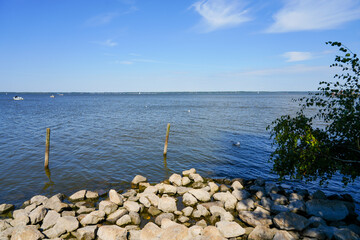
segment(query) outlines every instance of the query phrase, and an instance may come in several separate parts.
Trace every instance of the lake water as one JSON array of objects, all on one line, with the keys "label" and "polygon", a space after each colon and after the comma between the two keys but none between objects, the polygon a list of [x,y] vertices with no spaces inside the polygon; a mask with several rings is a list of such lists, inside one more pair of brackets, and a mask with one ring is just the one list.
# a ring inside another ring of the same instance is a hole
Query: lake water
[{"label": "lake water", "polygon": [[[50,98],[50,94],[0,93],[0,203],[6,202],[18,205],[36,194],[52,195],[60,192],[68,195],[80,189],[96,190],[113,188],[118,189],[126,189],[134,176],[138,174],[144,175],[152,182],[164,180],[172,174],[194,167],[204,177],[231,178],[240,177],[245,179],[260,177],[275,181],[277,176],[270,173],[271,165],[268,161],[272,148],[266,126],[282,114],[293,113],[297,110],[297,104],[291,100],[306,95],[306,93],[261,93],[173,93],[141,94],[106,94],[72,93]],[[319,188],[328,194],[350,193],[358,203],[360,202],[359,180],[343,189],[340,176],[336,176],[327,187]],[[47,127],[51,128],[50,168],[51,174],[49,179],[44,170],[45,135]],[[284,182],[284,187],[295,187],[306,188],[312,191],[319,189],[317,182],[307,184],[296,182]],[[163,150],[167,123],[171,123],[167,160],[164,163]],[[12,101],[14,95],[21,95],[25,101]],[[235,142],[240,142],[240,146],[233,146]]]}]

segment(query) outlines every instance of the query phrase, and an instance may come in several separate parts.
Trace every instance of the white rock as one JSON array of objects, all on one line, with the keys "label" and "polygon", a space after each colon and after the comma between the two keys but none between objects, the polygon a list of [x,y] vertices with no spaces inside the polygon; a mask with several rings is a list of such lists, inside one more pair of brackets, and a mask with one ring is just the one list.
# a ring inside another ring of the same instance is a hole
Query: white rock
[{"label": "white rock", "polygon": [[234,222],[225,221],[221,221],[216,223],[216,226],[224,237],[228,238],[241,236],[241,235],[245,234],[245,229],[241,227],[238,223]]},{"label": "white rock", "polygon": [[96,229],[97,231],[97,226],[88,226],[81,228],[77,229],[77,231],[73,233],[76,237],[77,239],[86,240],[90,240],[95,239],[96,235],[95,234]]},{"label": "white rock", "polygon": [[187,207],[182,210],[182,211],[185,217],[186,215],[187,217],[191,215],[193,211],[193,208],[191,207]]},{"label": "white rock", "polygon": [[195,182],[195,183],[200,182],[204,182],[203,178],[198,174],[196,173],[191,173],[190,175],[189,173],[189,178]]},{"label": "white rock", "polygon": [[256,211],[250,212],[252,211],[240,211],[239,214],[239,218],[244,222],[251,226],[255,227],[259,225],[265,226],[269,226],[272,224],[272,220],[271,215],[261,211]]},{"label": "white rock", "polygon": [[188,238],[189,232],[188,228],[183,225],[179,224],[176,224],[176,225],[168,227],[164,229],[161,235],[160,240],[166,240],[170,239],[179,240],[189,240]]},{"label": "white rock", "polygon": [[120,218],[126,214],[128,214],[128,212],[125,208],[121,208],[112,213],[107,217],[107,221],[112,222],[110,223],[114,223]]},{"label": "white rock", "polygon": [[219,192],[214,194],[213,197],[215,200],[219,200],[219,201],[223,202],[226,210],[231,210],[235,209],[237,203],[237,199],[228,191],[226,192]]},{"label": "white rock", "polygon": [[129,215],[131,219],[132,224],[139,225],[141,223],[141,219],[139,214],[136,212],[129,212]]},{"label": "white rock", "polygon": [[159,201],[158,208],[164,212],[173,212],[177,211],[176,200],[173,198],[169,197],[165,197],[163,196]]},{"label": "white rock", "polygon": [[42,229],[45,230],[46,230],[54,226],[60,217],[60,214],[53,210],[48,211],[48,212],[43,220],[43,224],[41,226]]},{"label": "white rock", "polygon": [[197,200],[204,202],[210,201],[210,194],[206,191],[202,189],[193,189],[188,192],[193,195]]},{"label": "white rock", "polygon": [[183,196],[183,203],[186,205],[190,205],[190,206],[194,205],[198,202],[196,198],[191,194],[189,193],[185,193]]},{"label": "white rock", "polygon": [[169,184],[167,184],[161,183],[154,186],[158,188],[158,192],[162,193],[171,194],[176,194],[177,187],[174,186]]},{"label": "white rock", "polygon": [[186,170],[182,172],[182,175],[185,176],[196,173],[196,169],[192,168],[190,170]]},{"label": "white rock", "polygon": [[83,200],[85,199],[86,191],[87,190],[81,190],[71,195],[69,198],[70,201],[78,201]]},{"label": "white rock", "polygon": [[120,195],[116,190],[112,189],[109,192],[109,200],[114,203],[120,206],[123,204],[123,196]]},{"label": "white rock", "polygon": [[111,201],[104,200],[99,203],[99,209],[100,211],[104,211],[106,215],[108,215],[116,211],[118,207],[118,205]]},{"label": "white rock", "polygon": [[148,186],[144,191],[143,193],[149,193],[156,194],[158,192],[158,188],[154,186]]},{"label": "white rock", "polygon": [[195,226],[191,226],[189,229],[189,233],[190,232],[192,238],[196,239],[200,237],[203,233],[203,228],[200,226],[199,226],[193,225]]},{"label": "white rock", "polygon": [[56,212],[60,212],[67,208],[69,208],[69,205],[61,201],[61,199],[56,195],[54,195],[54,196],[48,199],[44,200],[43,204],[45,208],[55,210]]},{"label": "white rock", "polygon": [[204,228],[201,240],[203,239],[210,240],[225,240],[227,239],[223,237],[219,230],[219,229],[214,226],[208,226]]},{"label": "white rock", "polygon": [[[39,240],[45,237],[44,236],[39,230],[32,226],[20,226],[22,227],[18,227],[13,230],[13,233],[11,237],[11,240]],[[5,239],[7,239],[6,237]]]},{"label": "white rock", "polygon": [[[30,221],[30,217],[29,219],[28,214],[25,209],[18,209],[20,210],[16,210],[13,212],[13,216],[14,220],[12,222],[11,220],[11,225],[15,227],[19,226],[23,226],[27,225]],[[0,226],[0,232],[2,231]]]},{"label": "white rock", "polygon": [[238,181],[234,181],[231,186],[234,190],[237,190],[242,189],[245,187]]},{"label": "white rock", "polygon": [[181,186],[182,184],[182,179],[181,175],[177,174],[176,175],[175,173],[171,175],[169,179],[170,183],[174,184],[172,185]]},{"label": "white rock", "polygon": [[147,178],[140,175],[136,175],[133,179],[131,183],[135,185],[139,184],[141,182],[146,182],[147,180]]},{"label": "white rock", "polygon": [[128,215],[125,215],[123,216],[116,221],[116,225],[121,226],[129,224],[132,222],[131,219],[132,218]]},{"label": "white rock", "polygon": [[248,237],[249,240],[272,240],[274,236],[276,231],[275,229],[271,229],[267,227],[259,225],[255,227],[256,228],[252,230]]},{"label": "white rock", "polygon": [[127,238],[127,230],[118,226],[114,225],[104,225],[100,227],[99,228],[97,234],[98,238],[101,240],[126,240]]},{"label": "white rock", "polygon": [[276,232],[274,237],[273,240],[295,240],[297,239],[293,237],[289,232],[282,230],[280,231],[278,231]]},{"label": "white rock", "polygon": [[211,193],[214,193],[218,191],[219,190],[219,186],[215,183],[213,182],[209,182],[208,184],[210,188]]},{"label": "white rock", "polygon": [[42,221],[44,218],[47,212],[47,210],[44,206],[40,205],[40,206],[33,210],[29,215],[30,221],[32,225],[34,225]]},{"label": "white rock", "polygon": [[199,204],[198,206],[197,204],[197,209],[193,211],[193,217],[196,218],[205,217],[209,215],[210,215],[210,213],[206,208]]},{"label": "white rock", "polygon": [[235,189],[232,193],[232,194],[237,200],[241,200],[249,198],[251,196],[249,192],[245,190],[241,190]]},{"label": "white rock", "polygon": [[177,187],[177,194],[182,195],[183,195],[192,189],[193,188],[183,187]]},{"label": "white rock", "polygon": [[182,179],[182,185],[185,186],[191,183],[191,180],[186,176],[185,175]]},{"label": "white rock", "polygon": [[97,192],[91,191],[87,191],[85,195],[86,199],[96,199],[100,196],[99,195]]},{"label": "white rock", "polygon": [[48,198],[45,196],[41,195],[37,195],[33,197],[30,199],[30,204],[36,203],[38,205],[43,204]]},{"label": "white rock", "polygon": [[139,202],[145,206],[145,207],[149,208],[151,205],[151,204],[147,197],[146,196],[142,196],[139,198]]},{"label": "white rock", "polygon": [[105,212],[103,211],[98,210],[93,212],[92,212],[88,214],[80,221],[82,226],[86,225],[89,225],[96,224],[101,221],[105,219]]},{"label": "white rock", "polygon": [[130,212],[130,211],[139,212],[140,208],[140,206],[137,202],[131,201],[127,201],[124,203],[124,207]]},{"label": "white rock", "polygon": [[151,222],[148,222],[141,231],[140,235],[140,239],[143,240],[153,240],[160,239],[161,233],[162,235],[163,230],[155,224]]}]

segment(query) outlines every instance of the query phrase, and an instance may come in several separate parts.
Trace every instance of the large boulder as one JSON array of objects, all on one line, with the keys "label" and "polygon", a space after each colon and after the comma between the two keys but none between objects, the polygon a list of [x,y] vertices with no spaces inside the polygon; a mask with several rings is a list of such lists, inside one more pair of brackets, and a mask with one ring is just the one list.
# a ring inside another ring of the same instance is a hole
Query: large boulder
[{"label": "large boulder", "polygon": [[219,230],[219,229],[214,226],[208,226],[204,228],[201,240],[225,240],[227,239],[223,237]]},{"label": "large boulder", "polygon": [[42,205],[41,205],[35,209],[34,210],[30,212],[29,216],[31,224],[35,225],[43,220],[47,212],[47,209]]},{"label": "large boulder", "polygon": [[175,173],[171,175],[169,179],[170,183],[174,184],[172,185],[181,186],[182,184],[182,179],[181,175]]},{"label": "large boulder", "polygon": [[274,224],[279,228],[285,230],[292,230],[301,231],[307,227],[309,223],[307,219],[304,217],[299,215],[292,212],[282,212],[275,216],[273,219]]},{"label": "large boulder", "polygon": [[60,212],[67,208],[69,208],[69,205],[61,201],[61,200],[58,195],[56,195],[48,199],[44,200],[43,204],[44,206],[45,207],[49,209],[55,210],[56,212]]},{"label": "large boulder", "polygon": [[140,239],[143,240],[151,240],[160,239],[160,237],[163,231],[160,227],[155,224],[151,222],[148,222],[141,231],[140,235]]},{"label": "large boulder", "polygon": [[235,209],[237,202],[237,201],[236,197],[232,195],[229,191],[225,192],[219,192],[214,194],[213,197],[215,200],[219,200],[219,201],[223,202],[226,210],[231,210]]},{"label": "large boulder", "polygon": [[83,200],[85,199],[86,191],[87,190],[81,190],[71,195],[69,198],[70,201],[78,201]]},{"label": "large boulder", "polygon": [[117,192],[113,189],[112,188],[109,192],[109,200],[114,203],[120,206],[123,204],[123,197]]},{"label": "large boulder", "polygon": [[113,239],[120,240],[126,240],[127,238],[127,230],[118,226],[114,225],[104,225],[100,227],[99,228],[97,234],[99,240],[115,240]]},{"label": "large boulder", "polygon": [[345,204],[341,201],[333,200],[318,199],[314,199],[306,202],[306,212],[310,215],[317,216],[329,221],[339,221],[344,219],[348,216],[349,212]]},{"label": "large boulder", "polygon": [[104,200],[99,203],[99,210],[104,211],[106,215],[108,215],[116,211],[118,207],[118,205],[111,201]]},{"label": "large boulder", "polygon": [[97,229],[97,226],[95,225],[91,226],[88,226],[77,229],[77,231],[72,233],[74,234],[77,239],[86,240],[90,240],[95,239],[96,235],[95,233]]},{"label": "large boulder", "polygon": [[53,210],[50,210],[46,215],[41,226],[42,229],[45,230],[46,230],[54,226],[58,220],[61,216],[59,213]]},{"label": "large boulder", "polygon": [[[183,240],[188,239],[189,231],[189,229],[183,225],[174,223],[175,224],[171,224],[167,227],[164,227],[164,229],[161,234],[160,239],[161,240],[166,240],[170,239],[175,240]],[[162,227],[163,229],[163,226]]]}]

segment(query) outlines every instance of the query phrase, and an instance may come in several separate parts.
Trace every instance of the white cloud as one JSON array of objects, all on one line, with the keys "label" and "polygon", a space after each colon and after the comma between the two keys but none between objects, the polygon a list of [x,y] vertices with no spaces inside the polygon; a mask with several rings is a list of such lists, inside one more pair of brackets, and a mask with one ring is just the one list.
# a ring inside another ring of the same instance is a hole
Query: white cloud
[{"label": "white cloud", "polygon": [[109,47],[114,47],[118,45],[118,43],[113,41],[112,39],[108,39],[104,41],[99,41],[101,42],[97,41],[93,42],[93,43]]},{"label": "white cloud", "polygon": [[267,30],[267,32],[274,33],[298,31],[332,29],[337,28],[347,22],[360,19],[360,1],[356,0],[290,0],[285,2],[285,6],[273,16],[275,21]]},{"label": "white cloud", "polygon": [[127,65],[130,65],[134,63],[131,61],[116,61],[116,63]]},{"label": "white cloud", "polygon": [[295,52],[287,52],[282,55],[283,57],[287,58],[286,62],[292,62],[303,61],[311,59],[314,57],[312,53],[308,52],[297,52],[293,51]]},{"label": "white cloud", "polygon": [[109,23],[115,18],[120,15],[116,12],[111,12],[107,13],[101,14],[91,18],[86,21],[86,25],[91,26],[98,26],[105,25]]},{"label": "white cloud", "polygon": [[202,20],[197,27],[203,32],[210,32],[218,29],[236,26],[240,24],[251,20],[248,15],[248,11],[245,7],[246,4],[241,0],[201,0],[194,3],[191,7],[193,7],[197,13],[198,13],[202,16]]}]

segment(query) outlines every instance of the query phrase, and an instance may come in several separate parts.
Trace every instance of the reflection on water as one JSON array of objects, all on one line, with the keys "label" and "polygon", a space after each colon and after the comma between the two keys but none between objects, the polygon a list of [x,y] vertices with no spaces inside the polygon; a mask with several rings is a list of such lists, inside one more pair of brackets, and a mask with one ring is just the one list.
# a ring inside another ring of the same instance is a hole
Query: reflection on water
[{"label": "reflection on water", "polygon": [[[130,182],[135,175],[140,174],[147,177],[150,182],[157,182],[169,177],[173,172],[180,173],[185,169],[196,168],[203,177],[232,178],[238,177],[247,178],[255,178],[259,176],[276,181],[276,176],[271,173],[271,163],[267,163],[272,150],[266,126],[282,114],[293,114],[298,106],[291,99],[301,97],[305,93],[237,93],[185,94],[166,93],[160,94],[86,94],[74,93],[50,99],[48,94],[22,94],[24,101],[11,101],[12,95],[0,94],[0,203],[5,202],[20,204],[35,194],[53,195],[60,192],[69,195],[80,189],[101,190],[112,188],[120,190],[128,187]],[[325,189],[326,194],[350,192],[358,202],[360,198],[358,181],[344,189],[341,183],[341,176],[336,176]],[[51,148],[50,171],[44,173],[43,166],[46,128],[51,128]],[[164,140],[167,123],[171,123],[167,157],[163,157]],[[312,191],[318,188],[317,182],[306,184],[294,181],[287,185],[306,188]]]}]

